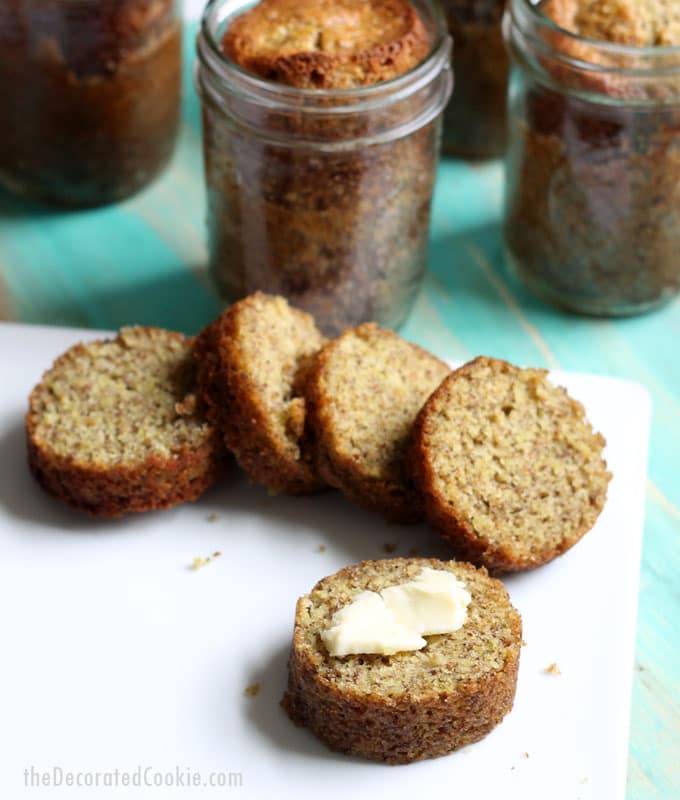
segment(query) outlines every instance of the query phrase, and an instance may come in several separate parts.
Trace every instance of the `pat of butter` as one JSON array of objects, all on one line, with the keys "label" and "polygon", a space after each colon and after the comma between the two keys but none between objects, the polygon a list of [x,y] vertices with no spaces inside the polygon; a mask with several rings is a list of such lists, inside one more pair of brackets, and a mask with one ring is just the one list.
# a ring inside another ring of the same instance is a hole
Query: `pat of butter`
[{"label": "pat of butter", "polygon": [[398,652],[422,649],[428,643],[422,636],[455,632],[465,623],[471,597],[464,584],[451,573],[426,567],[414,580],[382,590],[380,594],[368,591],[358,594],[352,602],[337,611],[333,616],[329,627],[320,635],[331,656],[342,656],[350,654],[374,654],[391,655]]},{"label": "pat of butter", "polygon": [[351,603],[338,610],[333,616],[330,628],[320,634],[331,655],[336,656],[363,653],[377,653],[389,655],[402,651],[418,650],[426,645],[426,641],[416,632],[400,624],[387,607],[379,594],[371,591],[364,591],[357,595]]},{"label": "pat of butter", "polygon": [[396,620],[403,625],[417,631],[422,635],[427,635],[451,633],[463,626],[467,617],[467,607],[472,599],[464,584],[449,572],[425,567],[413,581],[385,589],[381,593],[382,598]]}]

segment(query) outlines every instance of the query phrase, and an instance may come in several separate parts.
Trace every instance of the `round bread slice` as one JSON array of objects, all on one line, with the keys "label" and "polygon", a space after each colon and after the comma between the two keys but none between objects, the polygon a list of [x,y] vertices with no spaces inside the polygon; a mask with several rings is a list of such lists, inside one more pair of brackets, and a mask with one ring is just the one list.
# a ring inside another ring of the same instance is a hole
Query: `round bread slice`
[{"label": "round bread slice", "polygon": [[[504,718],[514,704],[522,631],[520,614],[514,609],[502,584],[469,564],[431,559],[397,559],[361,562],[324,579],[297,602],[288,684],[281,704],[296,724],[306,726],[333,750],[395,764],[444,755],[483,738]],[[425,649],[388,656],[370,655],[329,656],[320,636],[335,612],[364,590],[378,591],[414,579],[424,567],[449,571],[464,583],[471,596],[465,624],[453,633],[428,636]]]},{"label": "round bread slice", "polygon": [[311,361],[325,341],[311,315],[290,306],[284,298],[256,293],[232,305],[205,333],[217,349],[217,362],[204,371],[207,396],[219,392],[220,408],[214,413],[229,449],[252,480],[264,484],[271,492],[294,494],[312,493],[326,487],[312,465],[303,455],[301,441],[305,425],[305,401],[298,389],[298,384],[303,381]]},{"label": "round bread slice", "polygon": [[366,323],[345,333],[325,346],[313,364],[304,390],[307,401],[309,428],[318,472],[328,484],[342,490],[348,499],[365,508],[383,513],[389,520],[406,523],[419,521],[423,516],[422,503],[409,478],[406,459],[412,426],[421,407],[450,371],[446,364],[421,348],[372,323]]},{"label": "round bread slice", "polygon": [[74,508],[102,517],[116,517],[130,512],[165,508],[200,497],[217,479],[225,450],[219,435],[197,406],[193,360],[191,353],[192,341],[177,333],[146,327],[123,328],[115,339],[75,345],[58,358],[31,393],[26,418],[29,465],[33,474],[45,490]]},{"label": "round bread slice", "polygon": [[504,361],[481,357],[456,370],[437,390],[422,409],[415,426],[411,456],[413,479],[423,494],[427,518],[453,546],[457,555],[497,574],[536,568],[566,551],[593,526],[604,505],[610,478],[603,456],[604,438],[592,430],[581,404],[572,399],[563,387],[554,387],[548,380],[544,369],[521,369]]}]

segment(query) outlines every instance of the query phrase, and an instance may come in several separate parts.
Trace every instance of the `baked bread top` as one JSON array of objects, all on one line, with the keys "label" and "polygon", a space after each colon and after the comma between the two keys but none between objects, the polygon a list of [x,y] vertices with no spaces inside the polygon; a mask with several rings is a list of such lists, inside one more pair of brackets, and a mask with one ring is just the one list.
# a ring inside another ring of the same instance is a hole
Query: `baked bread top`
[{"label": "baked bread top", "polygon": [[680,3],[676,0],[544,0],[540,7],[542,12],[562,28],[586,38],[636,47],[669,46],[680,46]]},{"label": "baked bread top", "polygon": [[198,337],[204,353],[214,347],[218,358],[210,357],[199,370],[206,401],[223,433],[226,444],[251,479],[268,487],[271,491],[298,494],[316,491],[325,486],[300,450],[306,419],[305,402],[297,386],[304,378],[310,362],[325,341],[310,315],[292,307],[284,299],[257,292],[234,304]]},{"label": "baked bread top", "polygon": [[325,345],[313,364],[304,390],[308,406],[309,426],[318,473],[331,485],[342,490],[350,500],[370,510],[377,510],[393,521],[412,522],[422,518],[422,507],[418,495],[411,485],[406,461],[409,439],[414,421],[423,404],[450,371],[447,365],[425,350],[372,323],[367,323],[345,332]]},{"label": "baked bread top", "polygon": [[392,79],[416,67],[428,54],[432,46],[431,35],[413,6],[406,0],[261,0],[257,5],[234,18],[229,24],[222,43],[224,53],[243,69],[265,79],[302,88],[333,89],[351,89]]},{"label": "baked bread top", "polygon": [[481,357],[465,365],[448,377],[425,405],[415,425],[411,461],[414,481],[423,494],[427,516],[461,557],[500,573],[534,568],[563,553],[591,529],[604,505],[610,476],[602,455],[605,441],[588,423],[582,405],[571,398],[563,387],[555,387],[547,380],[545,369],[521,369],[501,360]]}]

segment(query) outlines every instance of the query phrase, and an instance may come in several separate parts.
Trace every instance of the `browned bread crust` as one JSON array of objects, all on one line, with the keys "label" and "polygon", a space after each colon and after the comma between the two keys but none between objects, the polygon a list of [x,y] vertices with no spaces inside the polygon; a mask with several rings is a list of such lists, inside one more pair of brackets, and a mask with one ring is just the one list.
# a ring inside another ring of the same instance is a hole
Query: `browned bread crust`
[{"label": "browned bread crust", "polygon": [[680,4],[675,0],[544,0],[540,5],[541,12],[562,28],[585,38],[635,47],[676,46],[680,44]]},{"label": "browned bread crust", "polygon": [[[319,582],[297,605],[292,648],[289,661],[289,683],[281,704],[295,723],[309,728],[333,750],[395,764],[444,755],[481,739],[493,729],[513,707],[522,637],[521,619],[500,582],[468,564],[427,559],[393,559],[352,565]],[[381,589],[412,579],[425,566],[453,572],[466,586],[472,597],[465,626],[451,634],[428,637],[428,646],[421,651],[390,656],[354,655],[336,658],[329,656],[318,634],[326,627],[333,613],[360,591]]]},{"label": "browned bread crust", "polygon": [[605,439],[589,425],[582,405],[571,398],[563,387],[555,387],[547,380],[545,369],[521,369],[501,360],[479,357],[452,373],[426,403],[415,422],[410,461],[414,481],[423,494],[427,518],[452,545],[457,556],[498,574],[535,568],[554,559],[575,544],[594,524],[605,503],[610,474],[602,455]]},{"label": "browned bread crust", "polygon": [[208,351],[216,352],[200,371],[204,398],[223,434],[226,444],[251,479],[265,485],[270,491],[292,494],[306,494],[321,490],[325,485],[303,453],[301,445],[305,424],[305,401],[298,391],[297,382],[324,341],[311,315],[291,307],[284,298],[256,293],[234,304],[200,336]]},{"label": "browned bread crust", "polygon": [[367,323],[347,331],[324,346],[312,366],[304,391],[307,402],[308,434],[318,472],[328,484],[340,489],[353,502],[365,508],[382,513],[392,521],[408,523],[422,520],[423,510],[419,495],[412,486],[406,463],[409,433],[418,412],[429,396],[449,372],[448,366],[427,351],[372,323]]},{"label": "browned bread crust", "polygon": [[223,50],[229,58],[244,69],[265,79],[302,88],[345,89],[368,85],[392,79],[411,70],[426,58],[432,46],[430,34],[414,8],[405,0],[261,0],[255,7],[241,14],[231,21],[223,40]]},{"label": "browned bread crust", "polygon": [[[191,360],[192,340],[157,328],[124,328],[115,339],[75,345],[59,357],[30,395],[26,423],[29,468],[44,489],[73,508],[99,517],[117,517],[127,513],[166,508],[198,498],[219,478],[225,449],[216,430],[207,423],[196,407]],[[135,382],[139,376],[127,378],[119,373],[117,360],[124,356],[141,361],[151,373],[163,359],[166,365],[158,369],[158,385],[153,386],[154,398]],[[144,426],[144,408],[163,417],[151,434],[136,431],[136,426]],[[114,429],[100,424],[103,416],[117,419]],[[97,405],[102,399],[106,404],[111,397],[116,397],[113,406]],[[118,456],[108,457],[106,448],[119,450]],[[101,441],[99,454],[93,443]]]},{"label": "browned bread crust", "polygon": [[58,458],[33,440],[29,431],[28,446],[29,467],[36,480],[50,494],[61,500],[73,509],[104,518],[116,518],[130,512],[140,512],[170,508],[181,503],[196,501],[215,483],[221,471],[220,461],[216,456],[216,443],[206,443],[196,450],[187,451],[172,460],[151,456],[140,466],[133,468],[121,467],[114,469],[81,466]]},{"label": "browned bread crust", "polygon": [[196,378],[197,396],[207,418],[218,430],[222,430],[224,419],[223,386],[219,358],[218,341],[220,325],[220,319],[218,318],[202,330],[195,339],[192,352],[196,368]]},{"label": "browned bread crust", "polygon": [[678,90],[676,83],[667,79],[656,81],[645,81],[631,77],[630,69],[650,69],[644,56],[634,57],[634,49],[625,54],[616,48],[603,48],[602,43],[618,45],[630,48],[680,46],[680,4],[675,0],[582,0],[543,0],[539,7],[541,13],[562,29],[548,34],[547,39],[555,50],[579,61],[600,66],[598,70],[575,70],[552,58],[542,59],[544,67],[566,88],[575,88],[627,99],[677,100]]}]

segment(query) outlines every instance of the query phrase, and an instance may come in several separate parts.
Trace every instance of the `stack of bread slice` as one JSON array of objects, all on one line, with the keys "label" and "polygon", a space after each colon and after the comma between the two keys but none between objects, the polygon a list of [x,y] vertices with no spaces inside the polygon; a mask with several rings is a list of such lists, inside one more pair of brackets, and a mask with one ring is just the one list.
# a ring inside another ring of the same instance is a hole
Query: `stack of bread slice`
[{"label": "stack of bread slice", "polygon": [[543,369],[522,369],[497,359],[479,358],[454,371],[431,353],[369,322],[326,342],[310,315],[291,307],[283,298],[257,293],[232,305],[194,339],[153,328],[126,328],[113,340],[76,345],[58,359],[31,395],[27,417],[29,464],[40,485],[75,508],[106,517],[164,507],[199,497],[216,479],[229,451],[250,478],[274,493],[309,494],[330,487],[340,489],[350,501],[398,522],[416,522],[426,517],[451,545],[454,553],[497,574],[540,566],[566,550],[593,526],[605,502],[609,477],[603,457],[604,438],[591,429],[582,406],[549,381]]}]

